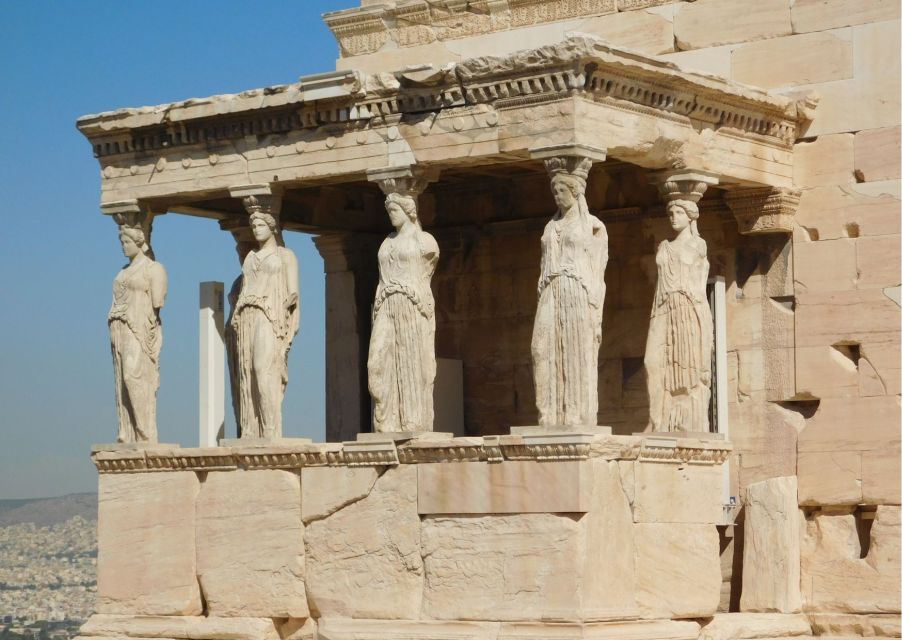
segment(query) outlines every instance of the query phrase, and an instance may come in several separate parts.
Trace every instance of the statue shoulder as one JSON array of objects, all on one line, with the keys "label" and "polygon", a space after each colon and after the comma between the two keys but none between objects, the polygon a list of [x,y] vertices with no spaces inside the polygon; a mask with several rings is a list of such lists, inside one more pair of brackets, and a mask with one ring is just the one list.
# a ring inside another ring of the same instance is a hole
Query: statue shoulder
[{"label": "statue shoulder", "polygon": [[298,263],[297,258],[295,254],[292,250],[288,248],[283,246],[278,246],[278,254],[282,262],[287,266],[296,268]]},{"label": "statue shoulder", "polygon": [[148,270],[152,278],[160,278],[164,279],[168,276],[164,266],[160,263],[154,260],[151,260],[148,267]]},{"label": "statue shoulder", "polygon": [[707,244],[705,240],[700,237],[695,237],[698,252],[701,257],[707,257]]},{"label": "statue shoulder", "polygon": [[419,234],[419,241],[422,251],[426,255],[439,255],[439,247],[434,237],[428,232],[423,231]]}]

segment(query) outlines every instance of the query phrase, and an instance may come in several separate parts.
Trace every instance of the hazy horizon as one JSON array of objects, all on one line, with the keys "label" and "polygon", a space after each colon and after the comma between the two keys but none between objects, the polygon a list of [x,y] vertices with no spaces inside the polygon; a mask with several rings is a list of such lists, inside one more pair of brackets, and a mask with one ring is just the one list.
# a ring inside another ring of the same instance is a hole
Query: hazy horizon
[{"label": "hazy horizon", "polygon": [[[81,115],[295,82],[299,76],[333,70],[338,48],[319,14],[355,5],[354,0],[313,0],[276,6],[250,2],[182,3],[169,0],[148,4],[87,2],[64,4],[39,1],[7,4],[0,43],[5,91],[0,107],[5,126],[4,168],[0,181],[11,212],[0,236],[0,283],[6,299],[0,310],[0,499],[30,499],[96,492],[97,476],[89,457],[91,443],[114,442],[117,432],[112,368],[106,320],[111,298],[111,282],[124,263],[114,222],[99,212],[100,169],[87,140],[74,127]],[[162,313],[164,334],[157,422],[161,442],[198,446],[198,283],[215,279],[229,284],[240,272],[231,236],[213,221],[170,213],[154,221],[153,248],[169,275],[169,293]],[[284,413],[285,435],[324,439],[324,278],[321,259],[307,235],[288,232],[285,243],[298,254],[301,274],[301,329],[291,351]],[[227,433],[235,434],[230,406],[226,406]]]}]

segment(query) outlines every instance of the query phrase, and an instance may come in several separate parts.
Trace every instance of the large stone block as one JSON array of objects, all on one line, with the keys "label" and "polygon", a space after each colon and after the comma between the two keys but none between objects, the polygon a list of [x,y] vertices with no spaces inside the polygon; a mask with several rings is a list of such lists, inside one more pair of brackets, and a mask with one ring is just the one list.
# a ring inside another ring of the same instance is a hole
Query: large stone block
[{"label": "large stone block", "polygon": [[900,364],[902,360],[902,345],[881,343],[873,344],[865,343],[860,345],[859,374],[859,393],[863,397],[886,395],[899,395],[902,390]]},{"label": "large stone block", "polygon": [[585,620],[630,617],[636,614],[633,586],[632,518],[616,463],[597,460],[590,463],[595,479],[587,514],[540,514],[461,516],[428,516],[423,521],[422,535],[426,574],[424,613],[432,618],[474,620]]},{"label": "large stone block", "polygon": [[719,537],[715,526],[703,524],[641,523],[635,525],[637,588],[636,595],[642,618],[697,618],[710,617],[716,612],[720,597],[721,579],[719,553]]},{"label": "large stone block", "polygon": [[301,512],[304,523],[324,518],[344,507],[365,497],[369,494],[380,474],[380,470],[375,467],[347,467],[331,466],[329,467],[306,467],[301,470]]},{"label": "large stone block", "polygon": [[640,523],[706,523],[715,524],[721,522],[723,510],[723,476],[721,468],[717,466],[648,462],[640,461],[633,465],[635,477],[635,498],[633,504],[634,521]]},{"label": "large stone block", "polygon": [[757,613],[720,613],[714,616],[701,630],[698,640],[734,640],[757,639],[775,640],[779,638],[796,638],[800,640],[807,640],[811,633],[811,626],[807,617],[801,614]]},{"label": "large stone block", "polygon": [[857,397],[859,393],[859,371],[856,362],[848,357],[841,348],[828,346],[800,347],[795,350],[796,391],[799,395],[820,398]]},{"label": "large stone block", "polygon": [[900,306],[881,289],[819,292],[799,292],[796,297],[796,335],[797,347],[806,347],[828,345],[897,343],[898,328],[900,320]]},{"label": "large stone block", "polygon": [[902,281],[902,252],[900,252],[900,235],[875,236],[857,239],[857,266],[858,276],[856,284],[858,289],[873,288],[883,289],[883,288],[899,286]]},{"label": "large stone block", "polygon": [[[898,506],[878,506],[868,537],[863,536],[853,512],[815,512],[807,519],[802,545],[801,581],[805,609],[821,612],[879,613],[898,613],[900,609],[900,531]],[[866,548],[861,544],[864,538]]]},{"label": "large stone block", "polygon": [[98,564],[96,612],[108,614],[157,615],[196,615],[203,611],[196,573],[195,548],[195,502],[200,484],[194,471],[175,472],[120,474],[101,474],[99,480],[98,513]]},{"label": "large stone block", "polygon": [[732,80],[765,88],[785,87],[847,79],[853,77],[852,43],[852,29],[829,31],[761,40],[739,46],[732,52]]},{"label": "large stone block", "polygon": [[417,514],[416,469],[414,465],[403,465],[386,470],[365,498],[347,505],[323,519],[311,522],[304,530],[308,602],[315,617],[327,616],[389,619],[419,617],[423,586],[423,565],[420,546],[420,522]]},{"label": "large stone block", "polygon": [[795,476],[775,478],[751,485],[746,490],[745,499],[744,542],[741,601],[741,611],[792,613],[799,612],[801,608],[800,575],[800,543],[802,515],[797,506],[798,481]]},{"label": "large stone block", "polygon": [[807,231],[808,235],[814,235],[821,240],[841,238],[899,234],[902,227],[899,214],[900,199],[889,195],[875,196],[863,193],[853,186],[826,186],[808,189],[803,192],[795,218],[797,223]]},{"label": "large stone block", "polygon": [[682,50],[695,49],[786,35],[792,32],[788,0],[759,0],[751,4],[740,0],[700,0],[690,3],[681,3],[677,8],[674,21],[674,29],[678,48]]},{"label": "large stone block", "polygon": [[279,629],[272,619],[239,617],[220,618],[205,616],[142,616],[93,614],[78,631],[82,636],[104,638],[155,638],[177,640],[215,639],[220,640],[279,640],[280,636]]},{"label": "large stone block", "polygon": [[839,450],[820,452],[799,452],[798,457],[798,502],[802,505],[854,505],[862,502],[862,454],[858,451],[846,451]]},{"label": "large stone block", "polygon": [[854,289],[857,280],[856,253],[856,239],[850,238],[832,239],[813,242],[794,242],[794,277],[796,292],[844,291]]},{"label": "large stone block", "polygon": [[201,487],[197,502],[197,572],[203,594],[210,614],[216,616],[236,616],[270,618],[303,618],[309,615],[304,584],[304,562],[303,525],[301,519],[301,484],[299,475],[290,471],[267,469],[256,470],[210,471]]},{"label": "large stone block", "polygon": [[418,485],[418,509],[420,514],[497,514],[520,513],[580,513],[588,510],[594,487],[594,474],[591,462],[563,461],[552,463],[538,463],[531,461],[507,461],[502,464],[483,462],[468,462],[457,464],[438,463],[417,465]]},{"label": "large stone block", "polygon": [[900,4],[895,0],[806,0],[795,0],[791,5],[791,19],[794,33],[810,32],[895,19],[900,18]]},{"label": "large stone block", "polygon": [[610,42],[614,46],[630,48],[640,52],[655,55],[674,51],[674,32],[673,21],[653,11],[644,10],[620,13],[588,19],[577,26],[574,30],[599,36]]},{"label": "large stone block", "polygon": [[900,179],[900,164],[902,128],[898,127],[893,127],[860,131],[854,135],[854,169],[861,180],[868,182],[896,179]]},{"label": "large stone block", "polygon": [[739,45],[726,45],[715,47],[711,47],[686,51],[678,51],[673,53],[661,55],[661,58],[675,63],[685,70],[690,71],[699,71],[716,75],[728,79],[732,79],[732,51]]},{"label": "large stone block", "polygon": [[806,421],[806,426],[799,436],[798,445],[799,452],[819,451],[823,452],[879,450],[885,448],[888,443],[900,441],[900,400],[898,396],[883,396],[870,398],[822,399],[815,414]]},{"label": "large stone block", "polygon": [[854,146],[855,136],[849,132],[822,136],[810,141],[800,141],[795,144],[793,150],[793,180],[798,187],[811,187],[825,185],[848,184],[854,182]]},{"label": "large stone block", "polygon": [[888,444],[879,450],[862,452],[861,473],[861,480],[862,502],[866,504],[879,504],[900,505],[900,478],[902,474],[902,453],[898,442]]}]

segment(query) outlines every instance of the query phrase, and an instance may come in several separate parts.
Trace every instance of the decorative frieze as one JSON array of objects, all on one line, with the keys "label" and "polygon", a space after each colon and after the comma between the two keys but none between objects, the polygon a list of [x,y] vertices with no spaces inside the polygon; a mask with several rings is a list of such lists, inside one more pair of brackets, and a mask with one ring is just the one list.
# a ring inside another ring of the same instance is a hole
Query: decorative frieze
[{"label": "decorative frieze", "polygon": [[594,458],[609,460],[631,460],[702,464],[722,464],[728,457],[732,446],[728,443],[711,439],[634,436],[603,436],[572,434],[553,435],[526,435],[473,437],[432,440],[413,440],[400,445],[390,441],[356,441],[271,447],[228,447],[193,449],[170,448],[99,451],[92,454],[92,460],[101,474],[182,471],[285,469],[295,470],[307,467],[337,466],[341,467],[390,466],[436,463],[481,462],[501,463],[507,460],[582,460]]},{"label": "decorative frieze", "polygon": [[770,233],[792,233],[795,213],[801,199],[801,191],[794,189],[780,189],[768,188],[738,189],[727,192],[724,196],[724,200],[735,216],[741,234],[751,235]]},{"label": "decorative frieze", "polygon": [[[621,52],[593,36],[580,35],[551,46],[504,55],[468,59],[450,68],[410,70],[376,76],[342,72],[304,77],[299,83],[229,95],[187,101],[140,109],[129,109],[81,118],[78,127],[91,139],[96,157],[131,155],[127,166],[112,166],[111,181],[130,173],[134,156],[162,159],[176,148],[197,146],[212,164],[215,153],[210,146],[254,136],[286,136],[294,131],[320,129],[334,136],[343,131],[388,127],[385,118],[407,113],[438,113],[461,106],[488,108],[495,117],[478,120],[479,127],[498,126],[498,110],[529,104],[546,103],[576,94],[609,106],[680,121],[690,120],[738,135],[750,136],[788,149],[800,124],[811,117],[811,103],[795,101],[718,79],[683,72],[666,63]],[[192,156],[189,169],[176,162],[175,170],[192,170],[204,157]],[[303,141],[305,151],[314,142]]]}]

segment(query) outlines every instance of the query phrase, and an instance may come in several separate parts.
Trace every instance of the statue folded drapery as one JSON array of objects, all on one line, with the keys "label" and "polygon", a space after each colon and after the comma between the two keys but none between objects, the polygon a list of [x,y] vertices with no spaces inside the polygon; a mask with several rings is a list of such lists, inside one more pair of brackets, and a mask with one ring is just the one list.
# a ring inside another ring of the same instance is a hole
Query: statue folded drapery
[{"label": "statue folded drapery", "polygon": [[698,234],[695,224],[698,217],[698,205],[688,200],[673,200],[666,206],[671,225],[678,233],[674,240],[661,242],[656,253],[657,282],[650,323],[645,360],[648,384],[651,431],[666,431],[708,432],[709,427],[708,413],[710,396],[713,322],[706,295],[706,288],[709,268],[706,243]]},{"label": "statue folded drapery", "polygon": [[282,434],[282,403],[287,382],[287,360],[292,340],[299,327],[298,266],[294,253],[278,243],[278,225],[273,215],[257,210],[250,215],[251,230],[259,246],[248,253],[243,263],[240,291],[232,313],[231,326],[234,333],[235,360],[238,372],[240,427],[241,438],[279,438]]},{"label": "statue folded drapery", "polygon": [[118,418],[118,443],[157,442],[156,407],[156,396],[159,385],[159,360],[162,344],[162,332],[159,311],[164,304],[167,287],[167,275],[162,265],[154,261],[143,230],[137,227],[122,226],[119,235],[123,251],[130,262],[116,276],[113,283],[113,300],[108,319],[114,368],[116,399]]},{"label": "statue folded drapery", "polygon": [[589,212],[585,197],[586,178],[591,162],[585,161],[572,173],[558,172],[552,174],[552,188],[558,211],[546,226],[541,239],[542,251],[541,272],[538,285],[538,302],[531,346],[539,424],[544,427],[563,426],[596,426],[598,410],[597,379],[598,356],[602,332],[602,316],[605,293],[604,274],[608,257],[607,233],[603,223]]},{"label": "statue folded drapery", "polygon": [[433,391],[436,371],[435,352],[435,316],[431,280],[440,253],[434,237],[421,229],[418,219],[415,199],[409,196],[393,193],[386,198],[386,207],[395,230],[383,241],[378,252],[379,280],[373,310],[373,320],[367,366],[369,389],[374,402],[373,425],[376,432],[420,432],[432,430],[434,416]]}]

